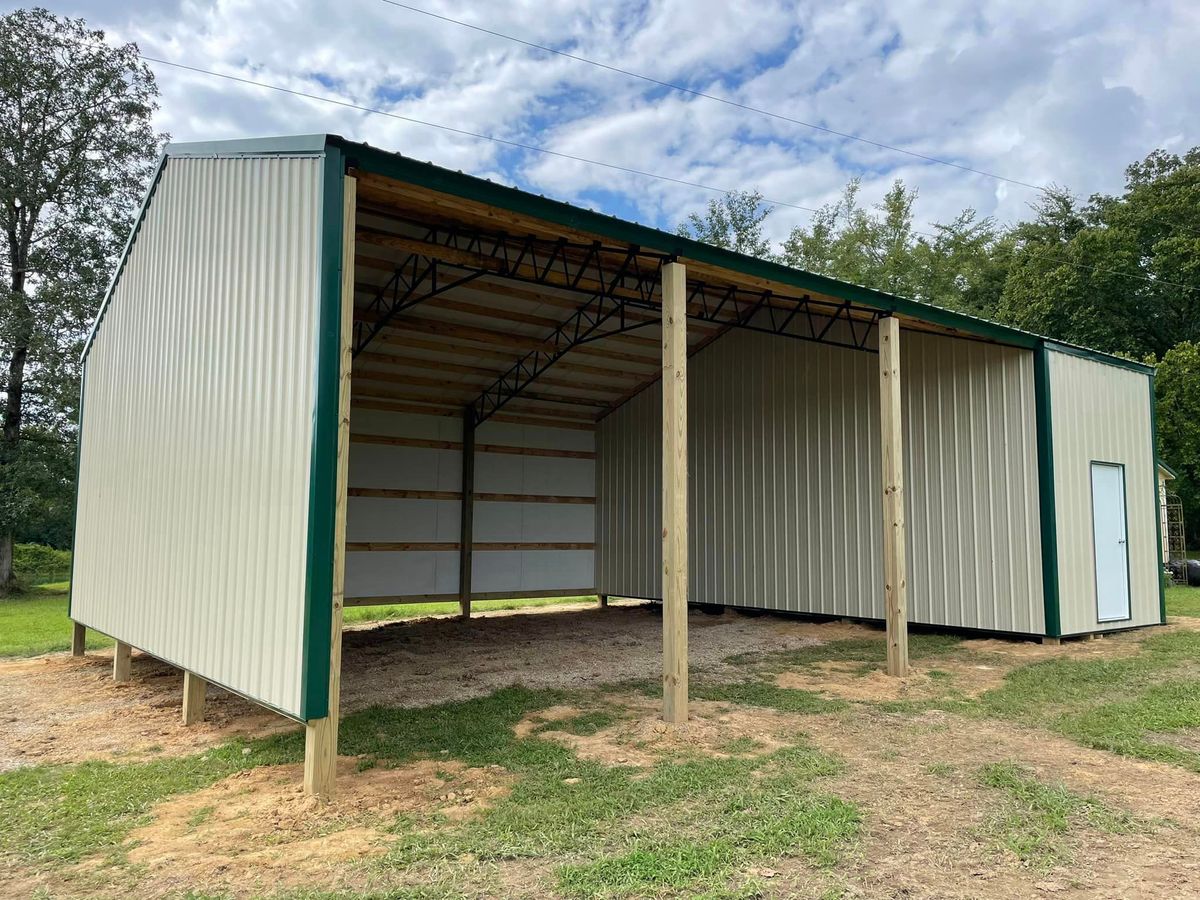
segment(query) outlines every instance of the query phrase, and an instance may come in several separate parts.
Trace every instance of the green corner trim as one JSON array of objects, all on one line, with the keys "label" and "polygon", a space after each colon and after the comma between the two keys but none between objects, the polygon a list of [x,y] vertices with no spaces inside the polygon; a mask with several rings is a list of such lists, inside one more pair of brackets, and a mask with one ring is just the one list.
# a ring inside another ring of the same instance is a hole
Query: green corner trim
[{"label": "green corner trim", "polygon": [[1158,452],[1155,379],[1153,371],[1148,377],[1151,450],[1154,509],[1157,539],[1156,544],[1156,552],[1158,561],[1157,574],[1161,624],[1167,624],[1167,617],[1165,587],[1163,583],[1164,562],[1163,555],[1162,515],[1158,479]]},{"label": "green corner trim", "polygon": [[329,712],[330,653],[332,612],[340,353],[341,339],[341,274],[343,251],[344,156],[336,146],[326,147],[322,184],[321,240],[316,341],[316,354],[304,613],[303,665],[301,691],[301,713],[304,720],[323,719]]},{"label": "green corner trim", "polygon": [[1046,635],[1052,637],[1061,637],[1060,594],[1057,537],[1057,520],[1052,423],[1052,405],[1049,364],[1049,352],[1044,342],[1038,345],[1034,353],[1034,376],[1039,498],[1042,573]]}]

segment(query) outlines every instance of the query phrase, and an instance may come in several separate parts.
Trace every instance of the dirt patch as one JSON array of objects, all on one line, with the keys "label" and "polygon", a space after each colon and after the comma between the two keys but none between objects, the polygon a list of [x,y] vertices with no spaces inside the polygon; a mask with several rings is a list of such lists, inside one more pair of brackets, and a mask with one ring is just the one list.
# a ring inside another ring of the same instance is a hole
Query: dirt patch
[{"label": "dirt patch", "polygon": [[639,696],[608,697],[613,704],[634,712],[634,716],[587,735],[575,734],[545,726],[574,718],[582,711],[574,707],[557,706],[529,715],[514,727],[518,738],[532,735],[561,744],[580,757],[609,765],[648,767],[666,758],[689,756],[728,758],[770,754],[792,743],[801,728],[801,719],[761,708],[739,707],[723,703],[696,701],[690,702],[688,723],[672,725],[662,722],[660,703]]},{"label": "dirt patch", "polygon": [[132,681],[117,683],[112,680],[112,652],[108,651],[77,658],[62,654],[26,659],[0,661],[0,771],[37,763],[66,763],[98,758],[119,758],[126,761],[198,752],[236,737],[252,738],[297,728],[296,724],[216,687],[209,687],[204,723],[186,728],[181,722],[182,672],[142,653],[132,655]]},{"label": "dirt patch", "polygon": [[265,889],[313,884],[338,885],[340,873],[353,875],[353,864],[385,853],[390,839],[385,829],[399,814],[440,815],[457,821],[476,815],[509,792],[512,779],[501,767],[469,768],[452,761],[423,761],[397,768],[374,768],[359,773],[355,758],[339,759],[337,798],[324,805],[300,792],[301,765],[264,767],[240,772],[204,790],[167,801],[154,808],[152,822],[130,834],[129,861],[144,868],[153,892],[235,888],[239,894],[259,894]]},{"label": "dirt patch", "polygon": [[810,668],[782,672],[775,679],[776,685],[782,688],[816,692],[828,697],[853,701],[878,702],[927,699],[946,696],[950,692],[965,696],[975,696],[1000,685],[1009,667],[951,660],[939,660],[936,665],[911,667],[909,675],[901,678],[889,676],[879,668],[864,672],[859,663],[825,662],[816,664]]},{"label": "dirt patch", "polygon": [[[1167,765],[1140,762],[1085,748],[1041,731],[934,712],[915,717],[891,715],[864,706],[848,714],[808,717],[805,729],[815,746],[848,760],[848,772],[821,787],[856,803],[864,810],[865,838],[858,853],[838,875],[845,878],[849,896],[927,898],[1084,896],[1097,897],[1200,897],[1200,866],[1193,861],[1200,846],[1200,777]],[[1017,761],[1044,781],[1061,783],[1080,794],[1098,796],[1111,806],[1163,824],[1150,834],[1111,834],[1085,830],[1069,838],[1075,845],[1073,862],[1049,872],[1029,868],[993,847],[985,828],[1004,798],[979,783],[978,771],[985,763]]]}]

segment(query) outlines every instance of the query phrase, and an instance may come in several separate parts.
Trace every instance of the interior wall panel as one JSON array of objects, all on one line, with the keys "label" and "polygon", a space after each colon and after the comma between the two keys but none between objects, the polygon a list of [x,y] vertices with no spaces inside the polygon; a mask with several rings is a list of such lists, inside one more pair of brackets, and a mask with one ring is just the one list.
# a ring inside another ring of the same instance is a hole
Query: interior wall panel
[{"label": "interior wall panel", "polygon": [[[479,494],[595,497],[594,433],[580,430],[487,421],[476,430],[474,538],[475,544],[592,544],[595,533],[594,505],[479,498]],[[443,551],[424,547],[403,550],[353,549],[347,554],[346,597],[352,599],[459,593],[460,499],[447,499],[350,496],[346,534],[350,543],[454,544]],[[488,549],[476,547],[473,553],[472,593],[511,593],[562,590],[566,593],[591,593],[594,580],[594,563],[591,549]],[[457,493],[461,490],[461,451],[456,448],[433,448],[355,441],[352,436],[349,466],[351,495],[356,488]],[[384,411],[353,406],[351,416],[352,435],[461,443],[461,418]],[[490,451],[488,446],[538,449],[581,456],[530,455]]]},{"label": "interior wall panel", "polygon": [[[735,330],[689,360],[690,589],[694,601],[867,618],[882,617],[882,537],[877,356],[873,354]],[[904,331],[902,344],[910,620],[920,622],[1036,633],[1044,629],[1038,532],[1032,355],[1027,351]],[[655,598],[660,595],[661,388],[648,389],[602,421],[598,434],[597,585],[604,593]]]},{"label": "interior wall panel", "polygon": [[310,457],[312,432],[322,163],[319,158],[169,159],[85,361],[76,543],[71,615],[84,624],[293,715],[300,715]]}]

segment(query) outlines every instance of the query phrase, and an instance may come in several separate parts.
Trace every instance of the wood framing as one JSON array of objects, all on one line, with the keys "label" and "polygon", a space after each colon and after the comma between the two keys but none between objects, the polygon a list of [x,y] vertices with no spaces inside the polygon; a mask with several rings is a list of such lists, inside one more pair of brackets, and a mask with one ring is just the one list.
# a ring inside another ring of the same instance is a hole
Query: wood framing
[{"label": "wood framing", "polygon": [[472,404],[463,409],[462,428],[460,513],[459,572],[459,592],[460,614],[463,619],[469,619],[471,611],[474,488],[476,414]]},{"label": "wood framing", "polygon": [[113,679],[117,682],[125,682],[131,679],[131,645],[118,640],[114,648],[113,671]]},{"label": "wood framing", "polygon": [[662,375],[663,395],[662,418],[662,485],[662,581],[663,603],[663,716],[667,723],[682,723],[688,720],[688,526],[687,503],[687,348],[686,325],[686,269],[681,263],[667,263],[662,268]]},{"label": "wood framing", "polygon": [[204,717],[207,683],[203,678],[190,671],[185,671],[183,681],[182,720],[184,725],[191,725],[201,722]]},{"label": "wood framing", "polygon": [[348,475],[353,337],[354,232],[356,213],[356,179],[346,175],[344,182],[343,229],[338,423],[333,554],[332,619],[330,650],[328,712],[324,718],[306,722],[305,733],[304,793],[327,800],[334,796],[337,758],[345,569]]},{"label": "wood framing", "polygon": [[901,388],[900,335],[899,320],[892,315],[879,320],[880,423],[881,427],[884,531],[883,547],[887,668],[889,676],[905,676],[908,672],[906,537],[903,482],[903,442]]},{"label": "wood framing", "polygon": [[86,626],[78,622],[74,622],[72,633],[72,656],[77,657],[81,657],[85,655],[86,645]]}]

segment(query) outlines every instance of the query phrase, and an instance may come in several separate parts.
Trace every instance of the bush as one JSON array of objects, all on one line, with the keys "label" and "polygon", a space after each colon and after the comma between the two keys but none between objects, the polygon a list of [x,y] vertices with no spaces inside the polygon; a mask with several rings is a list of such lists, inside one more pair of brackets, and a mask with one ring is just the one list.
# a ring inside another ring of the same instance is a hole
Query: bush
[{"label": "bush", "polygon": [[71,566],[71,552],[37,544],[15,544],[14,549],[14,570],[18,582],[31,585],[65,581],[70,578]]}]

